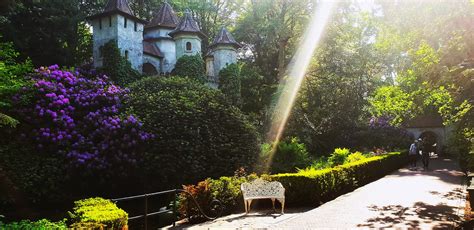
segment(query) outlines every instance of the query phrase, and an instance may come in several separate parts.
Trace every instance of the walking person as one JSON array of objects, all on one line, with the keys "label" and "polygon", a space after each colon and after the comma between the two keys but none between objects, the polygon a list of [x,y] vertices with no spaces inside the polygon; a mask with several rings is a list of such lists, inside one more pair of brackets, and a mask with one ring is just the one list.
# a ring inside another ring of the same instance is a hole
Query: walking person
[{"label": "walking person", "polygon": [[432,143],[426,138],[424,138],[422,142],[422,161],[424,169],[427,170],[429,165],[430,155],[430,154],[432,147]]},{"label": "walking person", "polygon": [[417,140],[416,140],[410,145],[409,152],[409,156],[411,163],[412,166],[415,167],[416,167],[418,156],[419,153]]}]

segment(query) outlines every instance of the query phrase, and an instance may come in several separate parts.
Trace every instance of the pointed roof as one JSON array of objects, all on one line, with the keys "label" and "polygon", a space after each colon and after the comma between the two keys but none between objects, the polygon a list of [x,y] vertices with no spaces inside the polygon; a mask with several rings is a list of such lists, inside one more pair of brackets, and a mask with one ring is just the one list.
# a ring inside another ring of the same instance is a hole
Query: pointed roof
[{"label": "pointed roof", "polygon": [[148,22],[135,16],[130,8],[127,0],[108,0],[108,1],[104,9],[101,13],[90,16],[85,19],[90,20],[91,20],[115,14],[119,14],[123,16],[139,22],[144,24]]},{"label": "pointed roof", "polygon": [[234,47],[235,48],[240,48],[241,46],[233,37],[227,30],[225,27],[222,27],[217,35],[214,39],[213,42],[210,46],[210,48],[214,47],[218,45],[230,45]]},{"label": "pointed roof", "polygon": [[109,0],[106,5],[103,12],[110,12],[119,11],[130,15],[134,15],[133,14],[130,8],[127,0]]},{"label": "pointed roof", "polygon": [[200,38],[206,37],[201,31],[197,23],[192,16],[189,10],[186,10],[184,16],[181,20],[178,25],[174,30],[169,33],[170,36],[173,36],[179,33],[186,33],[197,34]]},{"label": "pointed roof", "polygon": [[161,6],[157,13],[154,16],[150,22],[150,23],[145,26],[146,30],[147,29],[155,27],[160,27],[175,28],[179,22],[178,18],[175,13],[171,5],[166,1],[161,5]]},{"label": "pointed roof", "polygon": [[143,42],[143,51],[144,53],[155,57],[162,58],[163,58],[163,56],[159,48],[154,44],[150,42],[144,41]]}]

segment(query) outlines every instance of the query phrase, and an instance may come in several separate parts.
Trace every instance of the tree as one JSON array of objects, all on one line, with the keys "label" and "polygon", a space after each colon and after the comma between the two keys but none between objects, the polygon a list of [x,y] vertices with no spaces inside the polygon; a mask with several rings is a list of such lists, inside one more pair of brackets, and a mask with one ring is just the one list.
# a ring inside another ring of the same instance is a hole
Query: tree
[{"label": "tree", "polygon": [[240,67],[236,64],[231,64],[222,69],[219,73],[220,80],[219,84],[219,88],[233,105],[240,108],[242,103],[241,90]]},{"label": "tree", "polygon": [[203,81],[204,80],[206,75],[205,73],[205,69],[204,62],[200,54],[195,54],[197,55],[184,55],[177,60],[174,70],[172,72],[173,75],[179,76],[188,77],[192,79]]},{"label": "tree", "polygon": [[27,86],[29,82],[25,76],[25,75],[33,70],[33,68],[30,60],[28,59],[23,62],[18,62],[19,53],[14,50],[12,43],[0,43],[0,114],[0,127],[7,126],[13,127],[17,125],[18,121],[14,118],[2,112],[12,110],[12,102],[11,100],[14,95],[19,92],[21,88]]},{"label": "tree", "polygon": [[159,78],[148,77],[131,85],[130,99],[127,103],[130,111],[138,116],[144,123],[144,128],[149,132],[156,134],[156,139],[152,144],[150,151],[145,155],[147,165],[145,169],[153,179],[149,187],[168,185],[168,188],[186,183],[193,183],[208,177],[215,178],[225,175],[232,175],[237,168],[244,167],[251,170],[259,151],[257,134],[255,129],[237,108],[229,104],[222,93],[188,78],[179,77]]}]

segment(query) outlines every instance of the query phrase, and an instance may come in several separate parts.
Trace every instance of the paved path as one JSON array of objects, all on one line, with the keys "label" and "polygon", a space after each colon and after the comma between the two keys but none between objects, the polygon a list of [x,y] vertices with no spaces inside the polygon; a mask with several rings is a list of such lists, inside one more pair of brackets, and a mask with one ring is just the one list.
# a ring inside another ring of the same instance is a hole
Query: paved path
[{"label": "paved path", "polygon": [[277,214],[255,213],[249,215],[237,214],[220,218],[216,220],[185,228],[188,229],[355,229],[382,228],[405,229],[411,228],[420,229],[449,229],[455,224],[460,222],[463,214],[464,196],[464,189],[461,185],[462,174],[458,169],[455,160],[443,159],[432,159],[429,171],[424,171],[420,168],[403,168],[381,179],[366,185],[352,192],[339,197],[316,208],[308,211],[294,210],[282,215]]}]

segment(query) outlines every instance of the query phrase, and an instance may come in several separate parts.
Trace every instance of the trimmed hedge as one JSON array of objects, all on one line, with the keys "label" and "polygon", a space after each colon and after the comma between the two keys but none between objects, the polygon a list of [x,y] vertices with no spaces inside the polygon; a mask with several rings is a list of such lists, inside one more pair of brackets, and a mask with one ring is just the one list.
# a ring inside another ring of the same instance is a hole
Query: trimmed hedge
[{"label": "trimmed hedge", "polygon": [[[384,176],[408,163],[407,153],[394,152],[383,155],[370,157],[356,162],[344,164],[336,167],[318,170],[314,169],[303,170],[297,173],[288,173],[272,175],[262,175],[261,177],[266,180],[272,180],[281,182],[285,188],[285,194],[287,207],[304,206],[317,206],[324,202],[331,200],[358,187],[364,185]],[[252,181],[257,178],[254,174],[246,177],[239,176],[229,177],[221,177],[218,179],[207,179],[198,183],[198,185],[183,186],[185,190],[191,193],[206,213],[210,213],[210,202],[214,199],[220,200],[224,206],[224,215],[243,210],[242,194],[240,190],[240,185],[244,182]],[[195,206],[186,194],[182,193],[180,197],[180,205],[179,210],[182,217],[187,217],[192,221],[199,221],[200,215]]]},{"label": "trimmed hedge", "polygon": [[286,203],[290,206],[315,206],[333,199],[343,194],[351,191],[361,186],[371,182],[399,168],[407,163],[407,153],[394,152],[383,155],[371,157],[363,160],[338,166],[332,168],[317,170],[308,170],[295,173],[288,173],[272,175],[268,178],[272,180],[281,182],[285,188]]},{"label": "trimmed hedge", "polygon": [[18,222],[4,223],[3,224],[0,220],[0,229],[17,230],[27,230],[31,229],[38,230],[48,230],[52,229],[59,230],[66,230],[67,228],[65,221],[65,220],[54,222],[51,221],[46,219],[42,219],[37,221],[23,220]]}]

